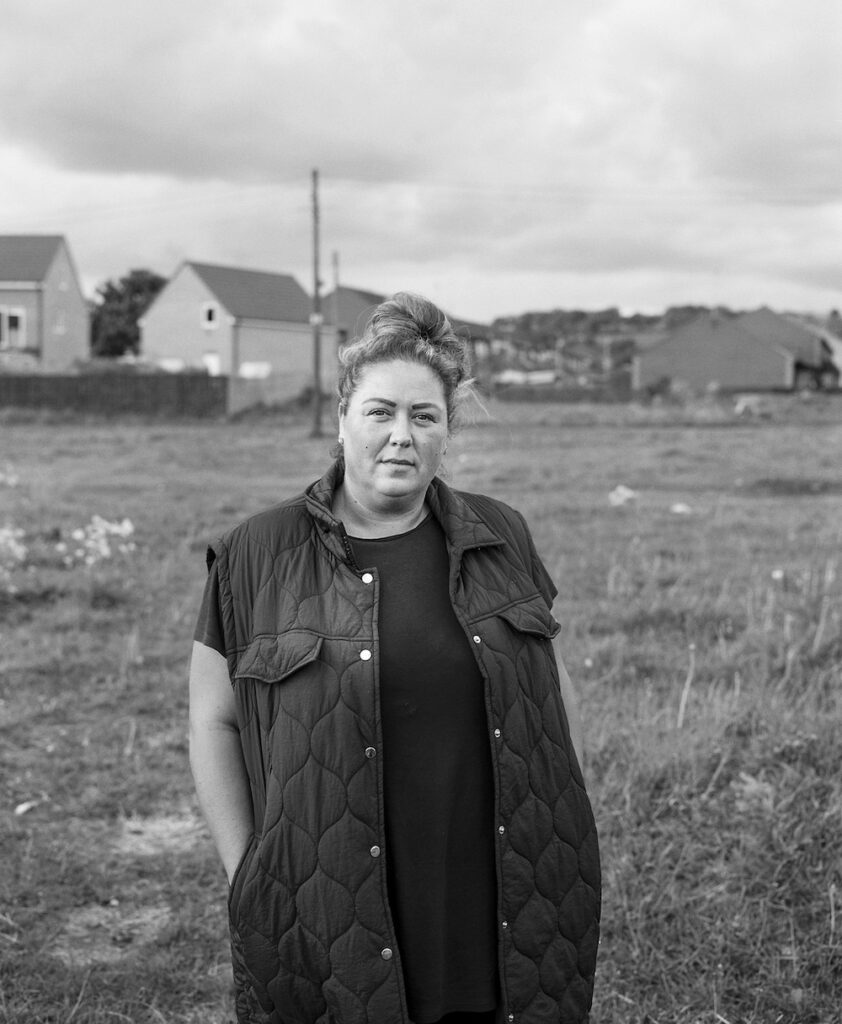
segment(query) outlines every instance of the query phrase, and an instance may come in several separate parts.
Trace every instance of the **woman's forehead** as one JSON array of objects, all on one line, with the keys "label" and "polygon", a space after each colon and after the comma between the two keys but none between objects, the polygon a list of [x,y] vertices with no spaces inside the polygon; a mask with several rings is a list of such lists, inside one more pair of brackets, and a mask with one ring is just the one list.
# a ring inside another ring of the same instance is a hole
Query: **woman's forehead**
[{"label": "woman's forehead", "polygon": [[432,402],[444,405],[444,388],[439,376],[428,366],[418,362],[403,360],[394,360],[387,362],[372,363],[362,369],[353,395],[359,402],[374,398],[389,399],[393,401]]}]

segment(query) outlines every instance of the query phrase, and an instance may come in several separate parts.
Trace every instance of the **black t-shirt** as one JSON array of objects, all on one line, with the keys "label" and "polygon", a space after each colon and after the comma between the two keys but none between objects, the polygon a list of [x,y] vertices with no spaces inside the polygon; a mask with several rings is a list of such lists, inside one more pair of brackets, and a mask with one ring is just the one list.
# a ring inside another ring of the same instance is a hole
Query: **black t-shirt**
[{"label": "black t-shirt", "polygon": [[[493,830],[493,782],[483,680],[465,634],[449,602],[449,563],[443,531],[435,519],[430,516],[408,533],[373,540],[349,538],[359,568],[376,571],[379,581],[378,632],[380,647],[380,695],[383,741],[387,876],[411,1019],[418,1024],[430,1024],[451,1011],[483,1012],[497,1004],[496,879]],[[211,569],[195,638],[224,654],[215,566]]]}]

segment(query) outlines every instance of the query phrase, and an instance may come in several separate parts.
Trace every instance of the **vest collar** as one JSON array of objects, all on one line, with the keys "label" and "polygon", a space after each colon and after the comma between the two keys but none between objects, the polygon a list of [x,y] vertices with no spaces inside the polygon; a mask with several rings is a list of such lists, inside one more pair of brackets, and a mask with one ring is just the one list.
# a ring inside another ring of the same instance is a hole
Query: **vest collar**
[{"label": "vest collar", "polygon": [[[503,538],[486,524],[476,511],[460,495],[437,477],[431,482],[426,495],[426,500],[433,514],[442,527],[450,546],[459,557],[466,550],[482,547],[505,544]],[[324,534],[333,540],[329,544],[344,558],[348,558],[343,524],[332,514],[333,494],[344,477],[344,460],[338,459],[328,469],[322,478],[308,487],[305,493],[305,501],[310,514],[320,526]]]}]

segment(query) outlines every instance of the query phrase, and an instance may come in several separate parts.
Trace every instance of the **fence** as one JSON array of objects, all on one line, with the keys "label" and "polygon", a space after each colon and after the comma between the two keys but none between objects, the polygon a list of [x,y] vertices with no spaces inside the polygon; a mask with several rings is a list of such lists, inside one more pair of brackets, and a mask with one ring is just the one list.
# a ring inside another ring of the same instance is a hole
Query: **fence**
[{"label": "fence", "polygon": [[167,417],[198,417],[209,418],[225,416],[228,411],[228,378],[194,374],[157,374],[101,373],[80,375],[16,374],[0,374],[0,409],[7,407],[33,408],[107,415],[132,414]]}]

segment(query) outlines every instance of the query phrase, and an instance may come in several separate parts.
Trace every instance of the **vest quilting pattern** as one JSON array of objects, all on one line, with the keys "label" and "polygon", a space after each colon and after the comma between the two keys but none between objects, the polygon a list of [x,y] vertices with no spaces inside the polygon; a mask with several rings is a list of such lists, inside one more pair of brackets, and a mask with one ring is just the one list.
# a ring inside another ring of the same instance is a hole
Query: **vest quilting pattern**
[{"label": "vest quilting pattern", "polygon": [[[231,882],[229,910],[239,1024],[410,1024],[387,890],[378,676],[377,575],[366,582],[352,559],[343,528],[329,511],[332,492],[342,476],[338,463],[302,495],[248,520],[212,546],[208,557],[218,565],[222,618],[254,811],[255,833]],[[522,516],[496,500],[453,490],[434,479],[426,499],[448,538],[451,601],[482,672],[494,771],[500,976],[505,1019],[520,1024],[579,1024],[587,1020],[593,988],[600,915],[600,866],[595,824],[569,734],[550,640],[560,628],[551,615],[541,566]]]}]

